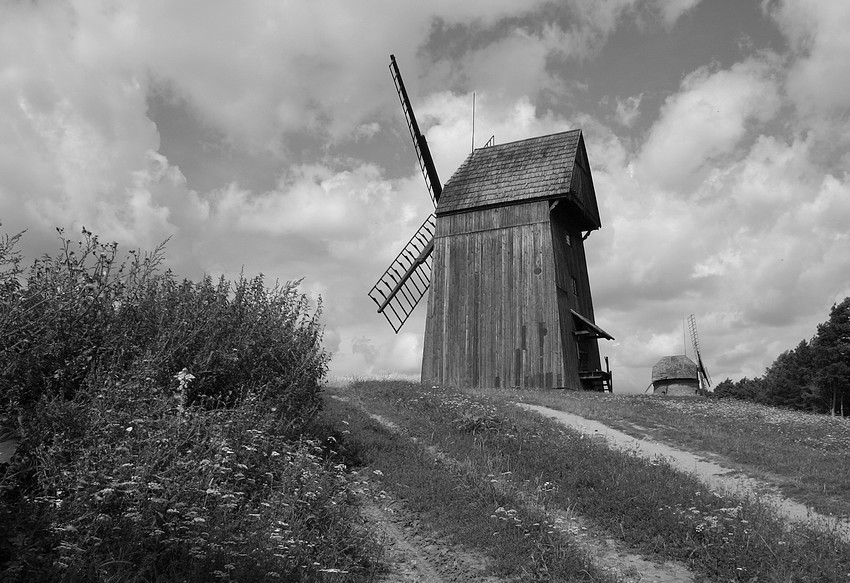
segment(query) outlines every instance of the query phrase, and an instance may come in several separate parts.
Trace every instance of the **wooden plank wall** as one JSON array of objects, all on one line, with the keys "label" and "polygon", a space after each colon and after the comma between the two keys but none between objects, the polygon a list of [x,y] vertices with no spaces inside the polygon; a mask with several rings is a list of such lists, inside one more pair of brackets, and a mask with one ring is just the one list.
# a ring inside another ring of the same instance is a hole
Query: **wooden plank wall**
[{"label": "wooden plank wall", "polygon": [[438,217],[433,256],[431,291],[429,295],[422,374],[422,380],[468,387],[500,387],[547,388],[564,386],[565,381],[555,282],[555,267],[548,202],[531,203]]}]

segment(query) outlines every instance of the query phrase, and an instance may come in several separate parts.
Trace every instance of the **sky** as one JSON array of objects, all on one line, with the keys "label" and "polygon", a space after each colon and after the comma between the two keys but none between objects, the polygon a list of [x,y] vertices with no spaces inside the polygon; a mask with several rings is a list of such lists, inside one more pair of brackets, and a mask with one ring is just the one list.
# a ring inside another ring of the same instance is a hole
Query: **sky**
[{"label": "sky", "polygon": [[683,317],[695,314],[705,363],[714,381],[761,375],[778,355],[813,335],[832,305],[850,294],[850,3],[845,0],[435,0],[428,2],[392,0],[192,0],[0,1],[0,230],[10,234],[27,229],[20,246],[29,258],[58,251],[57,226],[74,239],[84,226],[121,249],[151,250],[167,238],[167,263],[180,277],[264,275],[269,282],[301,279],[301,291],[323,301],[324,346],[332,355],[331,378],[419,377],[425,314],[423,302],[396,336],[366,293],[432,209],[388,69],[389,54],[395,54],[443,183],[471,152],[473,92],[476,147],[580,128],[584,134],[603,225],[585,241],[596,321],[617,340],[600,343],[601,354],[610,358],[616,392],[644,392],[659,357],[693,351],[683,339]]}]

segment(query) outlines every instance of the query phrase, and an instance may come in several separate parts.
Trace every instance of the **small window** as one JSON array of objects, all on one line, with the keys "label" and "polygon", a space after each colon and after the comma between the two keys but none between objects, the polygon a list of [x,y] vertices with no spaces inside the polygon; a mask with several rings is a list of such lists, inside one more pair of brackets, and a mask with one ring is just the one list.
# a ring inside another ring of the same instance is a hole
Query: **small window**
[{"label": "small window", "polygon": [[572,246],[571,237],[570,233],[568,232],[565,233],[565,238],[566,244],[570,247]]},{"label": "small window", "polygon": [[571,283],[572,293],[575,295],[579,294],[578,293],[578,289],[577,282],[576,278],[572,277],[571,278]]}]

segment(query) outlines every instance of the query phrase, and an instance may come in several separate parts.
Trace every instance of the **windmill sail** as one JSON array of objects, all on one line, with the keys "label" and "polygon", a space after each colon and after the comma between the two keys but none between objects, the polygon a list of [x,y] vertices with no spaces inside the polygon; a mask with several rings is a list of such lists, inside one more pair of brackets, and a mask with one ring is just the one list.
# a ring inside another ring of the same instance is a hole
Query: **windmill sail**
[{"label": "windmill sail", "polygon": [[413,236],[368,294],[378,306],[378,312],[383,314],[396,333],[408,318],[429,287],[431,274],[431,266],[430,255],[433,248],[435,225],[435,216],[431,214]]},{"label": "windmill sail", "polygon": [[[431,263],[430,256],[433,249],[436,220],[435,215],[431,214],[413,236],[368,294],[378,306],[378,312],[383,314],[397,334],[429,287],[431,275]],[[432,203],[436,206],[442,192],[442,188],[425,138],[420,131],[401,76],[395,57],[391,55],[390,70],[397,91],[419,163]]]},{"label": "windmill sail", "polygon": [[419,163],[428,191],[435,206],[441,195],[442,189],[430,151],[425,138],[420,131],[397,64],[394,55],[390,55],[390,69],[410,133]]},{"label": "windmill sail", "polygon": [[694,353],[697,365],[700,385],[705,384],[706,388],[711,386],[711,380],[707,370],[702,360],[700,349],[695,316],[691,314],[688,320],[689,328],[691,335]]}]

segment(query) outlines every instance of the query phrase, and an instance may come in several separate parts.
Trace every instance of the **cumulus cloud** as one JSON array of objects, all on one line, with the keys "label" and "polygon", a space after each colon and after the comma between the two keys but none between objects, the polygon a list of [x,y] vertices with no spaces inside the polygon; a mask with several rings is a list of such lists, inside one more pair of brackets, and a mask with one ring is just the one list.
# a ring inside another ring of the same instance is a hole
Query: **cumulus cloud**
[{"label": "cumulus cloud", "polygon": [[643,97],[643,93],[623,99],[616,97],[615,113],[617,121],[621,124],[628,127],[632,126],[635,122],[640,114],[640,107]]},{"label": "cumulus cloud", "polygon": [[814,0],[783,0],[768,5],[771,12],[792,45],[794,61],[788,73],[787,80],[788,91],[796,106],[806,113],[817,111],[828,114],[839,114],[847,111],[850,106],[850,65],[845,57],[850,51],[850,5],[844,2],[826,2]]},{"label": "cumulus cloud", "polygon": [[712,72],[709,67],[702,67],[686,77],[679,92],[666,100],[659,119],[653,126],[637,161],[637,167],[651,181],[666,189],[685,191],[705,176],[699,172],[707,163],[727,160],[738,153],[737,147],[746,136],[750,124],[767,121],[775,115],[780,103],[770,63],[756,58],[734,65],[731,69]]}]

